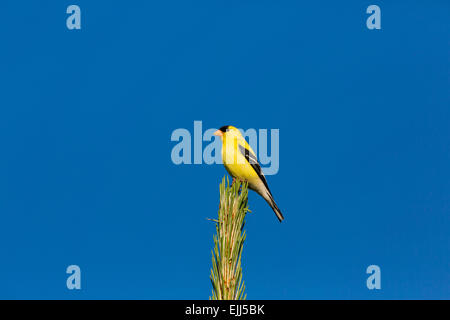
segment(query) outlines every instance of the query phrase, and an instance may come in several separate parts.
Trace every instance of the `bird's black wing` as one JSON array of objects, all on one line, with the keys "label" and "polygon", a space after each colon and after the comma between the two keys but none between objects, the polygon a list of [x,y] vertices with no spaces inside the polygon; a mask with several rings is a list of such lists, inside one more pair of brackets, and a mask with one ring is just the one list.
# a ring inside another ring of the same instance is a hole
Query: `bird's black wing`
[{"label": "bird's black wing", "polygon": [[268,186],[268,184],[256,157],[250,150],[239,144],[239,150],[255,171],[264,184],[268,191],[270,195],[272,195]]}]

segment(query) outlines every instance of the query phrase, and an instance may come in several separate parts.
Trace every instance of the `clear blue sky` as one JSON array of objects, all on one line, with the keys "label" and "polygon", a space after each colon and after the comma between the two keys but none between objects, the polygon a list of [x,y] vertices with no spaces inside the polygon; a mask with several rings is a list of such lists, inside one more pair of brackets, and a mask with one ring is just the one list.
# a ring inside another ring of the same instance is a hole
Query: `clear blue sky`
[{"label": "clear blue sky", "polygon": [[[226,173],[222,165],[174,165],[170,160],[172,130],[179,128],[193,129],[193,120],[201,120],[205,129],[230,124],[243,128],[280,128],[280,171],[267,179],[286,220],[281,225],[267,204],[252,192],[243,265],[249,299],[367,299],[450,298],[450,57],[450,3],[446,1],[159,1],[76,1],[0,1],[0,219],[0,298],[117,299],[208,299],[211,289],[209,278],[214,224],[205,219],[217,216],[219,182]],[[82,267],[82,291],[69,291],[66,287],[66,266],[74,264]],[[82,12],[82,30],[69,31],[66,27],[66,7],[78,3]],[[365,9],[372,3],[381,6],[381,30],[367,30]],[[380,265],[382,290],[367,290],[365,268],[372,264]]]}]

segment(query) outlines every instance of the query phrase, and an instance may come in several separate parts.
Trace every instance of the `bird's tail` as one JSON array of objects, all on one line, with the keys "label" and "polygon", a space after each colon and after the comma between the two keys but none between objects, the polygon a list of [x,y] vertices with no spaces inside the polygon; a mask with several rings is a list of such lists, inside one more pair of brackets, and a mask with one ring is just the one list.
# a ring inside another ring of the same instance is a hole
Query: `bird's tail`
[{"label": "bird's tail", "polygon": [[276,204],[273,198],[273,197],[269,191],[266,196],[267,197],[264,197],[267,202],[271,207],[275,213],[279,221],[282,222],[284,219],[284,217],[280,210]]},{"label": "bird's tail", "polygon": [[253,189],[255,191],[260,195],[263,197],[273,210],[277,217],[280,222],[284,221],[284,217],[280,210],[276,204],[270,191],[266,183],[264,185],[262,180],[260,183],[255,185],[249,184],[249,188]]}]

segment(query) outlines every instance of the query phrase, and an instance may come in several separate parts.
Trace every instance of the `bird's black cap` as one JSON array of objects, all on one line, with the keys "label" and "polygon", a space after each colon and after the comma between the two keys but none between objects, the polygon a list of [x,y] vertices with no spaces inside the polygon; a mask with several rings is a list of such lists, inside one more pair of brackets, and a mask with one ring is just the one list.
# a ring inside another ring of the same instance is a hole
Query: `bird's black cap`
[{"label": "bird's black cap", "polygon": [[226,125],[228,126],[224,126],[219,129],[220,131],[225,133],[229,128],[231,126]]}]

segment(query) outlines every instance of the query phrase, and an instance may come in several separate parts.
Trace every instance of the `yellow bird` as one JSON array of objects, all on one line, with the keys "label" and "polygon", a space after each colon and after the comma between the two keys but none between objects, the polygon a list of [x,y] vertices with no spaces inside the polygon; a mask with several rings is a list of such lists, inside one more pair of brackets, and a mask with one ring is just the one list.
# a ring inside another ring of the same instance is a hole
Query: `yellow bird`
[{"label": "yellow bird", "polygon": [[228,172],[233,178],[248,182],[248,187],[261,195],[272,208],[280,222],[284,219],[282,214],[275,202],[269,188],[265,177],[257,160],[256,155],[243,137],[238,129],[232,126],[223,126],[213,134],[220,137],[222,141],[222,159],[225,167]]}]

